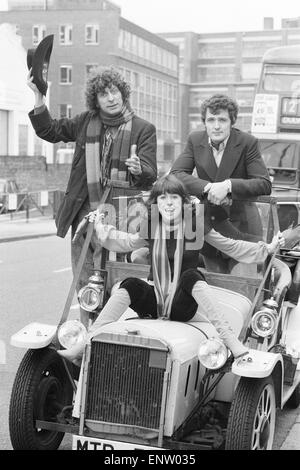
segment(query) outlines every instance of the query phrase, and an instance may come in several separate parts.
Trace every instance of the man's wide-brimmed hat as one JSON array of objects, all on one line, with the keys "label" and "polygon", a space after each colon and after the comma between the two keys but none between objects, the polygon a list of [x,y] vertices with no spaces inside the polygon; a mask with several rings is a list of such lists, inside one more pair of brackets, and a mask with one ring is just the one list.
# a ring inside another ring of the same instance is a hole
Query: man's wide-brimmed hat
[{"label": "man's wide-brimmed hat", "polygon": [[53,45],[54,35],[48,35],[39,43],[36,49],[29,49],[27,53],[27,63],[28,69],[32,68],[33,84],[34,82],[38,89],[44,96],[46,96],[48,85],[47,81],[49,64]]}]

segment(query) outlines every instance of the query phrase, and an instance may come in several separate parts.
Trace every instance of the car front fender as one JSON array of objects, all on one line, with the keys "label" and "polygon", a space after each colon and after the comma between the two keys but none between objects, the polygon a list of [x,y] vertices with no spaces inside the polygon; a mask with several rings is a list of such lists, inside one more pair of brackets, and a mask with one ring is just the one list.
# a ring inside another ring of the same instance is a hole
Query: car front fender
[{"label": "car front fender", "polygon": [[283,371],[283,362],[282,355],[278,353],[274,353],[252,349],[250,349],[248,354],[240,358],[236,359],[233,363],[232,368],[232,372],[237,375],[242,377],[257,378],[263,378],[271,375],[277,363],[280,362]]},{"label": "car front fender", "polygon": [[10,343],[13,346],[21,348],[32,349],[38,349],[43,348],[49,345],[54,337],[56,333],[57,327],[56,325],[51,325],[35,322],[34,322],[27,325],[16,333],[11,336]]}]

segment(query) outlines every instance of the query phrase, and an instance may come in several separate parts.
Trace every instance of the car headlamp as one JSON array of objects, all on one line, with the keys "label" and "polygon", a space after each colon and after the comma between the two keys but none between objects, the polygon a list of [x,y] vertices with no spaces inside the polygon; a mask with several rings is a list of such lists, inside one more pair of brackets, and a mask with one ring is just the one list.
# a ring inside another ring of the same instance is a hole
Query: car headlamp
[{"label": "car headlamp", "polygon": [[200,361],[202,365],[209,369],[218,369],[222,367],[228,359],[229,351],[221,340],[217,338],[210,338],[205,340],[201,343],[199,348],[198,355]]},{"label": "car headlamp", "polygon": [[251,327],[255,334],[259,336],[264,338],[273,335],[276,329],[277,321],[277,316],[276,311],[267,308],[263,308],[262,310],[257,311],[254,315],[251,320]]},{"label": "car headlamp", "polygon": [[88,285],[84,287],[78,292],[78,300],[80,304],[81,307],[85,310],[91,312],[95,311],[99,306],[101,302],[102,296],[98,289]]},{"label": "car headlamp", "polygon": [[89,312],[93,312],[98,308],[103,306],[105,287],[106,277],[106,273],[101,270],[95,270],[93,275],[89,279],[88,284],[81,289],[78,293],[78,300],[81,307],[85,310]]},{"label": "car headlamp", "polygon": [[57,335],[60,344],[66,349],[68,349],[78,344],[84,343],[87,339],[87,331],[84,325],[80,321],[76,320],[71,320],[64,323],[59,327]]}]

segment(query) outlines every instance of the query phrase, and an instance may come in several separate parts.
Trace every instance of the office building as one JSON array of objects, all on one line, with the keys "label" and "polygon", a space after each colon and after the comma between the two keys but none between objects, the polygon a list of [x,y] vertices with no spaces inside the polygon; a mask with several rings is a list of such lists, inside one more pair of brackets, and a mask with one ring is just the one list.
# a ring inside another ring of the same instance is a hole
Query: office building
[{"label": "office building", "polygon": [[296,25],[296,19],[292,24],[298,27],[285,26],[288,20],[282,24],[282,29],[273,29],[273,18],[264,18],[264,30],[256,31],[225,33],[208,33],[204,34],[191,32],[182,32],[163,33],[159,35],[179,47],[179,69],[181,113],[181,140],[184,141],[190,131],[203,128],[201,121],[199,108],[204,99],[216,93],[225,93],[236,99],[240,109],[238,120],[236,126],[244,131],[251,131],[251,121],[255,92],[261,69],[261,61],[264,54],[269,48],[293,44],[300,44],[300,24]]},{"label": "office building", "polygon": [[[152,122],[157,127],[158,145],[158,158],[162,168],[174,157],[179,141],[179,127],[178,123],[179,107],[178,78],[178,48],[166,40],[122,18],[120,8],[113,3],[106,0],[44,0],[28,1],[8,0],[9,10],[0,12],[0,23],[5,22],[15,25],[16,33],[21,36],[23,45],[26,50],[36,46],[46,35],[54,34],[54,42],[48,77],[50,83],[49,92],[49,106],[53,117],[71,117],[85,110],[84,87],[89,72],[93,67],[112,65],[119,68],[131,85],[132,89],[131,103],[133,108],[139,116]],[[53,161],[66,161],[68,152],[61,151],[73,145],[60,143],[55,146]],[[35,153],[41,152],[37,145]]]}]

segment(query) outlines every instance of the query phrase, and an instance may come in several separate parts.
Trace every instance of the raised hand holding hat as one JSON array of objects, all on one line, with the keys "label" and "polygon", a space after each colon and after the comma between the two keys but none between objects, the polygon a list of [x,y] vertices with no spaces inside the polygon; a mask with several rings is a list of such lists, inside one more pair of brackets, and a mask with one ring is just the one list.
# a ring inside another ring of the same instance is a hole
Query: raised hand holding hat
[{"label": "raised hand holding hat", "polygon": [[29,71],[31,68],[31,74],[33,77],[32,83],[34,83],[42,95],[46,96],[48,85],[47,81],[49,64],[53,45],[54,35],[48,35],[40,42],[36,49],[29,49],[27,53],[27,64]]}]

